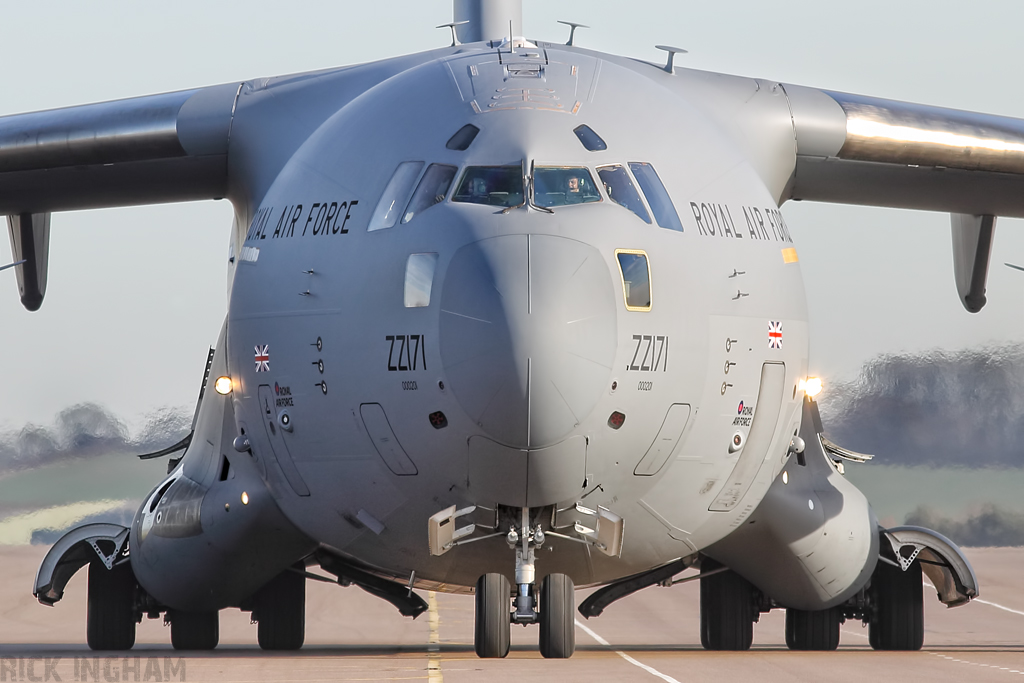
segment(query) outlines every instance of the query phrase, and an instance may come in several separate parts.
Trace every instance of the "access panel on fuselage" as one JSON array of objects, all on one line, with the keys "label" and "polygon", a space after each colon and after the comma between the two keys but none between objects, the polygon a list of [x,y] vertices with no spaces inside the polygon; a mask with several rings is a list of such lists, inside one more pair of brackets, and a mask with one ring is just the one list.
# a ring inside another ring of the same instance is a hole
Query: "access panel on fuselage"
[{"label": "access panel on fuselage", "polygon": [[[761,379],[756,404],[757,410],[753,417],[750,429],[741,448],[741,453],[721,492],[709,508],[712,511],[731,511],[739,504],[769,453],[769,448],[774,438],[786,386],[786,366],[782,363],[769,362],[762,365]],[[738,409],[741,416],[744,408]]]},{"label": "access panel on fuselage", "polygon": [[278,463],[287,481],[296,494],[302,496],[308,496],[310,492],[294,463],[287,445],[284,440],[272,390],[269,385],[259,385],[258,394],[261,413],[266,434]]}]

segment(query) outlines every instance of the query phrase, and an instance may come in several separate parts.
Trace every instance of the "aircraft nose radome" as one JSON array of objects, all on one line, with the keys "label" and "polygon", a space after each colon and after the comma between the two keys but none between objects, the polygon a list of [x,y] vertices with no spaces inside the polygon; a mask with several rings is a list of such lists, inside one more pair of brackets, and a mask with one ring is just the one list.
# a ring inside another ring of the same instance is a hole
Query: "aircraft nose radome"
[{"label": "aircraft nose radome", "polygon": [[465,411],[492,439],[517,448],[540,448],[557,442],[571,432],[592,410],[610,380],[616,340],[616,301],[608,268],[597,249],[578,241],[546,235],[510,235],[488,239],[463,247],[454,255],[445,277],[441,302],[440,349],[449,385]]}]

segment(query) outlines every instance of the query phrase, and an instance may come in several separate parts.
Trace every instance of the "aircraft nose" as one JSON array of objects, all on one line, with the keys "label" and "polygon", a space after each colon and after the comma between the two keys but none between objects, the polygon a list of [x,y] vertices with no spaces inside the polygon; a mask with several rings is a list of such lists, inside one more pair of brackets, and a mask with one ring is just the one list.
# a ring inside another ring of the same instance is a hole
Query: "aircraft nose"
[{"label": "aircraft nose", "polygon": [[546,235],[506,235],[468,244],[455,253],[446,274],[441,298],[440,351],[449,385],[466,413],[492,438],[514,448],[540,448],[557,442],[571,432],[592,410],[610,380],[616,340],[616,301],[608,267],[596,248],[575,240]]}]

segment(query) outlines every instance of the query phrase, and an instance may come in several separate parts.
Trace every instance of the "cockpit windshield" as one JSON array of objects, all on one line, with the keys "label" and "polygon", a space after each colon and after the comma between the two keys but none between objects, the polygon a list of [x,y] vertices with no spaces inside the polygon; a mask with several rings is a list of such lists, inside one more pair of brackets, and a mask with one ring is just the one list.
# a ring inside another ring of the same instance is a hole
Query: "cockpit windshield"
[{"label": "cockpit windshield", "polygon": [[535,167],[533,174],[533,201],[536,206],[548,208],[601,201],[601,197],[588,170],[583,167]]},{"label": "cockpit windshield", "polygon": [[524,183],[522,165],[513,166],[470,166],[465,170],[452,201],[455,202],[481,204],[505,207],[514,207],[523,204]]}]

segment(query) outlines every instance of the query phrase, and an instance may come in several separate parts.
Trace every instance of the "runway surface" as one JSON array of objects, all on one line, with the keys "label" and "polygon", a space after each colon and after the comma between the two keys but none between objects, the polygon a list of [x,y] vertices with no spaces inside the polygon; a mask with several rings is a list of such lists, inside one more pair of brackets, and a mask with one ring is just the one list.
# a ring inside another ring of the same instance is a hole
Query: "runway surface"
[{"label": "runway surface", "polygon": [[79,572],[69,585],[64,598],[54,609],[39,605],[30,593],[35,573],[46,547],[0,547],[0,681],[134,681],[155,680],[218,681],[470,681],[632,681],[652,683],[716,680],[786,681],[952,681],[1024,681],[1024,549],[967,549],[982,587],[981,600],[949,611],[925,587],[926,623],[925,650],[911,653],[875,653],[867,646],[867,631],[857,622],[843,625],[839,652],[795,654],[784,645],[784,611],[762,615],[751,652],[707,653],[699,647],[698,583],[649,588],[609,607],[601,617],[587,621],[578,617],[576,654],[571,660],[543,660],[537,650],[537,627],[512,627],[512,653],[504,660],[478,660],[473,651],[473,598],[464,596],[428,595],[431,609],[414,621],[401,616],[389,605],[355,588],[307,582],[307,644],[299,653],[264,653],[256,646],[256,626],[249,623],[248,614],[232,609],[221,613],[221,645],[213,653],[178,653],[169,647],[169,630],[158,620],[145,620],[139,628],[136,648],[129,653],[93,653],[85,647],[86,571]]}]

